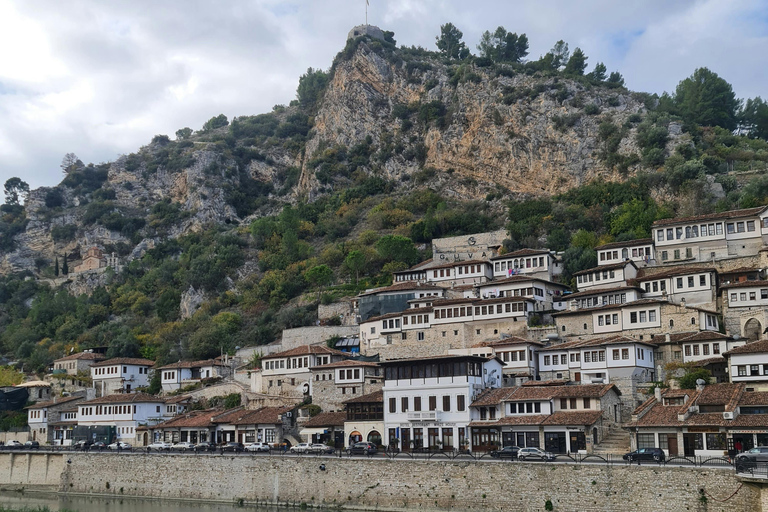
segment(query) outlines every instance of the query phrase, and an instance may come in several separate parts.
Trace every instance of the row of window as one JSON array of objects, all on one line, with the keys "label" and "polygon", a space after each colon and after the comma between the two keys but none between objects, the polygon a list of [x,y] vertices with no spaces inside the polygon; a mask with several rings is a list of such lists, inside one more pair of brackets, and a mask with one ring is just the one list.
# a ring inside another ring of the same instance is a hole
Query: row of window
[{"label": "row of window", "polygon": [[[418,412],[422,410],[422,397],[418,396],[414,397],[404,397],[400,398],[400,411],[397,410],[397,401],[396,397],[389,397],[389,413],[395,413],[399,412],[404,413],[410,411]],[[450,412],[452,405],[452,398],[449,394],[442,396],[442,412]],[[456,411],[464,411],[466,407],[466,395],[456,395]],[[437,411],[437,396],[432,395],[427,397],[428,411]],[[412,403],[413,409],[409,408]]]},{"label": "row of window", "polygon": [[[409,317],[407,315],[403,317],[403,325],[409,325],[409,319],[410,317],[410,324],[424,324],[429,323],[430,319],[429,314],[425,314],[421,315],[412,315]],[[372,330],[372,335],[374,332]],[[462,310],[465,308],[461,308]]]},{"label": "row of window", "polygon": [[[111,375],[119,373],[120,367],[118,366],[111,366],[109,367],[105,367],[93,368],[94,372],[94,375]],[[147,367],[138,367],[138,374],[148,374],[149,368]],[[127,374],[128,370],[127,366],[122,366],[122,374]]]},{"label": "row of window", "polygon": [[580,304],[580,308],[586,308],[612,304],[625,304],[627,297],[625,293],[605,295],[595,297],[590,297],[581,299]]},{"label": "row of window", "polygon": [[353,369],[339,370],[338,373],[337,380],[360,380],[360,369],[358,368]]},{"label": "row of window", "polygon": [[[749,300],[752,301],[756,300],[756,294],[755,290],[750,292],[739,292],[741,293],[734,292],[730,293],[730,302],[745,301]],[[768,289],[760,289],[760,295],[762,300],[768,299]]]},{"label": "row of window", "polygon": [[647,310],[649,311],[630,312],[630,324],[650,322],[655,322],[657,317],[657,310]]},{"label": "row of window", "polygon": [[506,362],[526,361],[526,350],[520,350],[518,351],[510,351],[498,352],[497,355],[502,361]]},{"label": "row of window", "polygon": [[618,314],[606,314],[597,316],[599,326],[608,325],[618,325],[619,321],[618,318]]},{"label": "row of window", "polygon": [[[692,248],[688,247],[689,248],[685,248],[685,255],[684,259],[692,259],[693,257],[693,252]],[[673,252],[673,259],[678,260],[683,259],[681,256],[681,250],[676,248]],[[661,252],[661,261],[669,261],[669,252],[665,250]]]},{"label": "row of window", "polygon": [[[656,239],[658,241],[665,241],[665,234],[667,241],[683,239],[684,233],[686,239],[708,236],[723,235],[723,227],[722,223],[711,223],[705,224],[674,228],[658,229]],[[728,223],[729,234],[735,232],[739,227],[734,225],[734,223]],[[748,221],[751,225],[750,232],[755,230],[755,221]],[[745,227],[744,222],[739,222],[740,228],[739,232],[743,232]]]},{"label": "row of window", "polygon": [[[478,264],[471,265],[457,266],[457,275],[465,275],[481,273],[483,270],[484,265]],[[445,277],[452,278],[451,268],[444,268],[440,269],[436,269],[432,271],[433,275],[433,278]]]},{"label": "row of window", "polygon": [[598,282],[602,280],[615,279],[615,271],[611,270],[612,271],[598,271],[585,274],[579,275],[577,279],[578,283],[585,283]]},{"label": "row of window", "polygon": [[[768,365],[741,365],[737,366],[737,376],[753,376],[768,375]],[[764,371],[760,371],[762,366]]]},{"label": "row of window", "polygon": [[37,409],[39,410],[30,410],[29,413],[29,418],[31,419],[35,419],[46,418],[47,416],[47,411]]},{"label": "row of window", "polygon": [[117,433],[121,435],[132,434],[134,434],[134,427],[117,427]]},{"label": "row of window", "polygon": [[[577,398],[560,398],[560,409],[563,410],[574,409],[578,409],[578,403]],[[591,402],[590,398],[582,398],[583,409],[591,409]]]},{"label": "row of window", "polygon": [[[83,415],[116,415],[131,414],[131,412],[136,415],[137,405],[130,406],[132,405],[104,406],[99,405],[94,407],[87,407],[83,408]],[[157,412],[160,412],[160,406],[157,406]]]},{"label": "row of window", "polygon": [[[631,249],[631,258],[650,258],[651,254],[651,247],[636,247]],[[619,260],[618,250],[614,250],[612,251],[601,251],[599,257],[600,261],[613,260]],[[622,255],[622,260],[627,260],[630,256],[630,250],[627,248],[623,248],[621,253]]]},{"label": "row of window", "polygon": [[[701,346],[698,344],[688,345],[688,344],[684,346],[684,351],[686,356],[690,356],[692,355],[696,356],[701,355],[710,355],[710,344],[702,344]],[[716,355],[720,353],[720,343],[712,343],[711,353]]]},{"label": "row of window", "polygon": [[534,257],[532,258],[526,258],[518,259],[496,262],[494,265],[494,271],[496,273],[505,271],[509,269],[534,268],[545,267],[545,257]]},{"label": "row of window", "polygon": [[[526,312],[526,304],[523,302],[517,302],[513,303],[499,304],[487,306],[474,306],[474,316],[480,316],[517,312]],[[472,315],[472,306],[466,307],[443,308],[435,309],[434,313],[436,319],[460,318]],[[404,317],[404,324],[407,324],[407,317]]]},{"label": "row of window", "polygon": [[389,381],[401,379],[436,378],[470,376],[482,376],[482,365],[478,362],[463,362],[425,363],[391,367],[385,368],[385,379]]},{"label": "row of window", "polygon": [[176,378],[176,371],[164,371],[162,379],[165,380],[175,380]]},{"label": "row of window", "polygon": [[537,414],[541,413],[541,402],[510,402],[509,405],[509,414],[513,415],[518,414]]}]

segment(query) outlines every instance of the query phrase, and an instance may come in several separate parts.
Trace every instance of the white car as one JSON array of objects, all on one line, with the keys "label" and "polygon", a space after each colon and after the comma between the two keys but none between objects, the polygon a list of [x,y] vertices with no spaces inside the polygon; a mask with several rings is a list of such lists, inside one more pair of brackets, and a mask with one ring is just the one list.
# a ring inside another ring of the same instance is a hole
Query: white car
[{"label": "white car", "polygon": [[528,448],[523,448],[518,451],[517,457],[519,461],[530,460],[535,460],[550,461],[555,460],[556,456],[550,452],[546,452],[534,447]]},{"label": "white car", "polygon": [[157,451],[168,451],[172,448],[172,444],[164,441],[156,441],[147,446],[147,450],[150,451],[154,450]]},{"label": "white car", "polygon": [[312,453],[323,454],[333,453],[335,450],[329,446],[321,443],[311,444],[311,448],[310,450]]},{"label": "white car", "polygon": [[132,445],[128,443],[118,441],[118,442],[113,443],[108,445],[109,450],[130,450],[132,449]]},{"label": "white car", "polygon": [[190,442],[178,442],[174,444],[173,444],[171,448],[172,450],[177,451],[194,451],[195,447],[195,444]]},{"label": "white car", "polygon": [[7,448],[15,448],[24,447],[23,443],[20,442],[16,440],[9,440],[4,446]]},{"label": "white car", "polygon": [[300,443],[296,445],[291,447],[289,451],[292,453],[307,453],[312,452],[312,445],[309,443]]},{"label": "white car", "polygon": [[244,450],[251,452],[269,452],[270,448],[268,444],[260,442],[255,442],[246,445]]}]

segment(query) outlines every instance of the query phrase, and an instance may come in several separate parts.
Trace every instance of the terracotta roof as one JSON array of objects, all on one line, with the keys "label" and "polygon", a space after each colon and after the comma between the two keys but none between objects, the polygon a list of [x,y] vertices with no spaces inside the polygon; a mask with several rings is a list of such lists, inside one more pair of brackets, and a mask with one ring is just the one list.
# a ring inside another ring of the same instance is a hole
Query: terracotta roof
[{"label": "terracotta roof", "polygon": [[195,411],[189,412],[157,425],[153,428],[158,429],[192,427],[215,427],[211,420],[216,416],[222,414],[222,411],[218,409],[210,409],[203,411]]},{"label": "terracotta roof", "polygon": [[281,416],[287,412],[292,411],[294,407],[266,407],[255,410],[238,409],[230,413],[214,417],[212,421],[216,423],[221,423],[237,425],[266,424],[278,424],[282,422]]},{"label": "terracotta roof", "polygon": [[543,425],[591,425],[598,421],[602,415],[601,411],[583,410],[585,411],[556,411],[542,422]]},{"label": "terracotta roof", "polygon": [[386,360],[380,362],[380,365],[385,366],[395,366],[404,363],[410,363],[424,361],[426,362],[443,360],[447,361],[462,360],[466,360],[481,361],[485,362],[489,360],[489,358],[472,355],[452,355],[441,355],[418,357]]},{"label": "terracotta roof", "polygon": [[58,362],[76,360],[102,360],[106,357],[102,354],[90,352],[79,352],[54,360],[54,362]]},{"label": "terracotta roof", "polygon": [[726,406],[726,410],[733,410],[739,397],[744,391],[745,386],[741,383],[723,383],[719,384],[714,384],[706,385],[700,392],[696,400],[697,405],[722,405]]},{"label": "terracotta roof", "polygon": [[324,345],[303,345],[289,350],[263,356],[264,360],[269,359],[287,357],[316,354],[325,355],[327,354],[332,355],[337,355],[345,357],[349,357],[349,354],[330,348]]},{"label": "terracotta roof", "polygon": [[349,367],[377,367],[380,365],[378,363],[358,360],[349,359],[318,366],[314,366],[309,369],[318,369],[344,368]]},{"label": "terracotta roof", "polygon": [[474,402],[470,405],[474,407],[483,406],[498,405],[514,394],[518,387],[503,387],[499,388],[487,389],[482,392]]},{"label": "terracotta roof", "polygon": [[63,404],[77,400],[84,400],[84,397],[80,396],[72,396],[68,397],[60,397],[55,400],[44,402],[34,404],[24,408],[29,409],[38,409],[47,408]]},{"label": "terracotta roof", "polygon": [[709,358],[693,361],[692,364],[694,366],[701,367],[706,366],[712,364],[726,364],[726,359],[721,356],[715,356]]},{"label": "terracotta roof", "polygon": [[691,222],[694,221],[728,219],[755,216],[762,212],[766,207],[761,205],[760,207],[722,212],[710,214],[694,216],[658,220],[653,223],[652,226],[664,226]]},{"label": "terracotta roof", "polygon": [[346,419],[346,412],[321,412],[312,418],[304,424],[304,427],[309,428],[313,428],[331,426],[343,426]]},{"label": "terracotta roof", "polygon": [[590,340],[582,346],[592,347],[590,346],[604,346],[620,344],[639,344],[653,346],[654,344],[648,341],[643,341],[630,337],[622,335],[615,335],[601,338],[597,338]]},{"label": "terracotta roof", "polygon": [[129,365],[150,366],[154,366],[156,362],[151,360],[140,358],[113,358],[91,365],[94,367],[108,366],[115,365]]},{"label": "terracotta roof", "polygon": [[728,351],[722,354],[728,356],[738,354],[748,354],[761,353],[768,352],[768,339],[762,340],[745,344],[745,345],[734,348]]},{"label": "terracotta roof", "polygon": [[755,287],[763,287],[768,286],[768,280],[757,280],[753,281],[745,281],[727,284],[721,285],[721,289],[725,290],[726,289],[736,288]]},{"label": "terracotta roof", "polygon": [[347,400],[343,402],[344,404],[361,403],[383,403],[383,392],[384,391],[380,390],[375,392],[363,395]]},{"label": "terracotta roof", "polygon": [[132,403],[146,402],[159,403],[165,403],[165,399],[160,397],[144,393],[132,393],[128,394],[113,394],[98,398],[79,404],[80,406],[85,405],[109,404]]},{"label": "terracotta roof", "polygon": [[495,286],[501,284],[506,284],[518,282],[536,281],[566,289],[568,288],[568,286],[550,281],[542,278],[534,277],[522,274],[517,274],[515,275],[483,283],[479,283],[471,286],[478,288]]},{"label": "terracotta roof", "polygon": [[635,286],[618,286],[611,288],[603,288],[586,290],[579,292],[564,295],[563,298],[565,300],[587,296],[596,295],[607,293],[613,293],[630,290],[638,290],[642,292],[643,290],[642,288]]},{"label": "terracotta roof", "polygon": [[374,289],[360,293],[359,296],[364,296],[387,292],[408,291],[442,291],[445,289],[430,285],[413,282],[401,282],[396,284],[384,287]]},{"label": "terracotta roof", "polygon": [[555,386],[566,385],[569,381],[565,379],[551,379],[553,380],[533,381],[528,381],[521,384],[525,387],[536,386]]},{"label": "terracotta roof", "polygon": [[763,406],[768,405],[768,392],[756,392],[747,392],[743,393],[739,401],[739,406],[753,406],[758,405]]},{"label": "terracotta roof", "polygon": [[209,360],[191,361],[181,361],[173,363],[157,368],[158,370],[169,369],[195,368],[205,366],[226,366],[226,365],[213,359],[207,359]]},{"label": "terracotta roof", "polygon": [[547,419],[548,415],[522,415],[518,416],[506,416],[494,421],[475,420],[470,422],[469,427],[475,427],[502,426],[517,425],[540,425]]},{"label": "terracotta roof", "polygon": [[717,269],[710,267],[684,266],[679,266],[661,272],[655,273],[648,272],[649,268],[644,268],[642,274],[634,279],[639,282],[662,279],[669,277],[700,273],[717,273]]},{"label": "terracotta roof", "polygon": [[591,273],[599,271],[603,271],[619,269],[625,268],[627,265],[631,265],[637,268],[633,261],[629,260],[626,260],[621,262],[612,264],[595,267],[577,272],[572,275],[574,276]]},{"label": "terracotta roof", "polygon": [[511,401],[548,400],[556,398],[600,398],[613,389],[618,395],[622,394],[614,384],[585,384],[583,385],[525,386],[506,388],[500,388],[486,391],[480,395],[476,401],[471,404],[473,407],[478,406],[496,405],[503,402]]},{"label": "terracotta roof", "polygon": [[168,404],[176,404],[186,402],[192,399],[190,395],[177,395],[179,396],[174,396],[166,398],[165,401]]},{"label": "terracotta roof", "polygon": [[459,261],[455,261],[435,266],[428,267],[426,270],[430,271],[436,269],[457,267],[467,265],[474,265],[479,264],[490,265],[489,261],[485,260],[479,260],[475,259],[473,260]]},{"label": "terracotta roof", "polygon": [[595,250],[600,250],[616,248],[621,247],[631,247],[640,245],[644,245],[653,244],[653,238],[644,238],[642,239],[637,239],[628,241],[620,242],[613,242],[605,244],[595,247]]},{"label": "terracotta roof", "polygon": [[550,254],[550,251],[547,249],[537,249],[525,248],[518,250],[514,251],[490,258],[492,261],[502,259],[512,258],[545,254]]},{"label": "terracotta roof", "polygon": [[472,345],[472,348],[489,347],[498,347],[522,344],[531,344],[544,347],[545,343],[539,341],[531,340],[517,336],[510,336],[500,339],[484,341]]},{"label": "terracotta roof", "polygon": [[722,340],[732,340],[730,336],[714,331],[688,331],[690,332],[670,333],[668,342],[666,338],[666,334],[653,334],[650,342],[657,345],[665,343],[673,343],[677,344],[685,342],[696,342]]},{"label": "terracotta roof", "polygon": [[[650,304],[665,304],[669,301],[662,299],[642,299],[622,304],[617,304],[607,305],[589,308],[584,308],[571,311],[564,311],[551,314],[554,316],[560,316],[589,313],[596,311],[615,309],[620,309],[626,307],[631,307]],[[692,309],[698,309],[696,308],[689,307]]]}]

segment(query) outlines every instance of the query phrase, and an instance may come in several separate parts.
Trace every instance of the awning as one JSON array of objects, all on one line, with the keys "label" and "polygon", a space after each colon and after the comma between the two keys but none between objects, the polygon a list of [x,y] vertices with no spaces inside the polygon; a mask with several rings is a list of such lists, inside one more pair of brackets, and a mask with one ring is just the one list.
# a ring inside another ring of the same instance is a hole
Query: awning
[{"label": "awning", "polygon": [[324,428],[304,428],[298,433],[302,436],[306,436],[324,434],[328,431]]}]

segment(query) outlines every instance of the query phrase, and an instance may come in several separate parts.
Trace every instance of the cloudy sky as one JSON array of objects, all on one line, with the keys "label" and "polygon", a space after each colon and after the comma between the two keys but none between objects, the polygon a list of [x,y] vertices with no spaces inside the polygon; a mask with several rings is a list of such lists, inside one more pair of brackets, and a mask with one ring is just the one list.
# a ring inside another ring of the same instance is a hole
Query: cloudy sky
[{"label": "cloudy sky", "polygon": [[[74,152],[85,162],[104,162],[140,148],[156,134],[172,134],[184,125],[198,130],[209,117],[223,113],[230,117],[257,114],[294,99],[299,76],[309,67],[329,68],[334,55],[343,48],[348,30],[365,21],[365,0],[114,0],[0,0],[0,182],[17,175],[34,187],[58,184],[61,177],[59,166],[64,153]],[[441,24],[450,21],[459,27],[473,52],[482,32],[502,24],[508,30],[529,35],[531,58],[539,58],[560,38],[586,52],[590,69],[598,60],[623,74],[630,89],[659,93],[671,90],[697,67],[707,66],[733,84],[737,97],[768,96],[768,2],[764,0],[649,0],[622,2],[611,0],[473,0],[370,0],[368,22],[394,32],[399,45],[418,45],[432,49]]]}]

